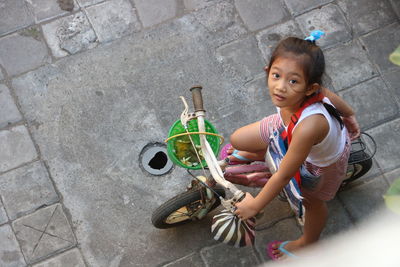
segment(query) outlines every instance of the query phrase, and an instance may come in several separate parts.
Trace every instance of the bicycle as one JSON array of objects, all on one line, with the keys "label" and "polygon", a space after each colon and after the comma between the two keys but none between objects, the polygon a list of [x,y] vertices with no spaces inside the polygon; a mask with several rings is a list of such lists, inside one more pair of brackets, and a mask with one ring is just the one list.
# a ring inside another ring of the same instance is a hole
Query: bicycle
[{"label": "bicycle", "polygon": [[[205,132],[205,121],[204,123],[205,112],[203,105],[201,92],[202,86],[191,87],[195,113],[188,113],[188,107],[183,97],[181,97],[185,105],[185,109],[181,116],[181,121],[184,123],[191,120],[197,120],[198,124],[198,131],[194,131],[193,134],[200,134],[201,149],[211,175],[207,176],[206,175],[196,176],[187,168],[189,174],[193,179],[185,192],[181,193],[170,199],[160,206],[153,212],[151,220],[153,225],[157,228],[164,229],[174,227],[204,218],[208,213],[216,208],[221,204],[229,211],[233,213],[235,209],[234,205],[244,197],[245,193],[237,188],[233,183],[237,183],[238,181],[229,176],[229,171],[238,168],[245,168],[241,171],[250,174],[245,174],[244,179],[239,184],[243,185],[261,187],[265,184],[266,180],[260,183],[256,183],[262,179],[257,178],[254,182],[247,176],[258,172],[263,174],[267,168],[265,162],[257,162],[251,165],[235,166],[228,166],[224,173],[204,135],[211,133]],[[360,137],[352,142],[352,147],[350,155],[346,177],[342,183],[341,188],[345,188],[348,184],[358,179],[367,173],[372,166],[372,159],[376,151],[376,144],[373,138],[365,132]],[[368,152],[364,138],[369,138],[373,147],[372,152]],[[225,201],[226,193],[225,188],[233,195]],[[286,197],[281,194],[279,196],[281,200],[285,200]]]}]

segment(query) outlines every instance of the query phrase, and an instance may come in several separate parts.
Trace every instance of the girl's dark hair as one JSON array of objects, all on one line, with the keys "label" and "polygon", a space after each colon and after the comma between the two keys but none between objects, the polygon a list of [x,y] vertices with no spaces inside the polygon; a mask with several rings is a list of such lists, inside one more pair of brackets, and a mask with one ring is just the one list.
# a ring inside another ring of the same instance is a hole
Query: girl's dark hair
[{"label": "girl's dark hair", "polygon": [[[305,75],[305,79],[308,86],[314,83],[322,84],[322,76],[324,72],[325,68],[325,61],[323,53],[319,46],[318,46],[313,42],[301,39],[294,37],[288,37],[280,42],[275,49],[272,54],[268,68],[269,71],[273,63],[278,57],[285,57],[288,53],[292,53],[296,56],[304,56],[304,58],[301,62],[303,67],[303,71]],[[342,129],[344,125],[339,113],[334,106],[326,103],[322,103],[330,114],[330,115],[337,119]]]},{"label": "girl's dark hair", "polygon": [[325,61],[323,53],[319,46],[318,46],[313,42],[301,39],[294,37],[288,37],[280,42],[275,49],[272,54],[268,68],[270,70],[274,61],[278,58],[287,56],[288,53],[292,53],[297,56],[304,56],[304,60],[302,60],[302,64],[305,77],[307,85],[310,85],[314,83],[322,84],[322,76],[324,72],[325,68]]}]

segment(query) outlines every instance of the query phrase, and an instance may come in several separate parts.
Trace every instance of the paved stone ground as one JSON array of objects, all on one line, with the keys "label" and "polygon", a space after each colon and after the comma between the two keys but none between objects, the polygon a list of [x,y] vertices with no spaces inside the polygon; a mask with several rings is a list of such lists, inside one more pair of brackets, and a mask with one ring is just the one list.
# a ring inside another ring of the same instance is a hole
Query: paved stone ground
[{"label": "paved stone ground", "polygon": [[323,238],[351,228],[380,209],[383,203],[382,196],[389,184],[400,175],[400,127],[400,69],[388,61],[388,56],[400,43],[400,2],[395,0],[323,0],[75,0],[72,11],[62,10],[56,0],[2,0],[0,7],[0,266],[254,266],[267,260],[264,251],[265,243],[271,239],[294,239],[302,232],[286,204],[277,200],[266,208],[266,215],[257,224],[256,247],[236,249],[214,242],[209,231],[211,218],[176,229],[156,230],[150,223],[151,212],[160,204],[185,188],[188,180],[184,171],[178,168],[163,176],[152,176],[141,169],[138,162],[141,150],[147,143],[162,142],[172,122],[176,120],[182,109],[178,95],[189,97],[187,89],[196,84],[202,84],[208,117],[226,137],[234,130],[275,111],[266,93],[263,69],[274,45],[283,37],[292,35],[302,37],[312,29],[323,29],[328,35],[320,42],[327,59],[326,84],[353,105],[362,128],[374,137],[378,145],[373,168],[363,179],[341,193],[330,203],[331,215]]}]

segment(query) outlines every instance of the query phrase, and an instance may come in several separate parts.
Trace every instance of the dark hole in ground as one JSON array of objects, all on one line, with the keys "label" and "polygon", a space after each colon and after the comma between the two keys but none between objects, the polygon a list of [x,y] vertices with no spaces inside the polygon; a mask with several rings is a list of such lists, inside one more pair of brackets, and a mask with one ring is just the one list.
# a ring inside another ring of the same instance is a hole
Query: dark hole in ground
[{"label": "dark hole in ground", "polygon": [[74,4],[73,0],[57,0],[58,3],[60,7],[60,9],[71,12],[72,10],[73,12]]},{"label": "dark hole in ground", "polygon": [[151,168],[160,170],[160,169],[164,168],[167,163],[168,159],[166,154],[165,153],[160,151],[161,152],[157,152],[152,159],[148,163]]}]

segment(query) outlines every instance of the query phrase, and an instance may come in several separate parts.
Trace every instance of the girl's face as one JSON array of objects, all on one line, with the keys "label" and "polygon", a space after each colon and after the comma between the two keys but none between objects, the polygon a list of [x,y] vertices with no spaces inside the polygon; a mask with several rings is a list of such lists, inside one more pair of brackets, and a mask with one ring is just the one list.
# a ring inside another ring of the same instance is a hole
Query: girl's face
[{"label": "girl's face", "polygon": [[266,69],[268,77],[267,78],[270,96],[274,104],[278,107],[296,111],[301,105],[307,96],[312,95],[313,90],[307,88],[305,76],[301,63],[302,56],[297,56],[293,55],[288,57],[279,57],[275,59],[270,70]]}]

